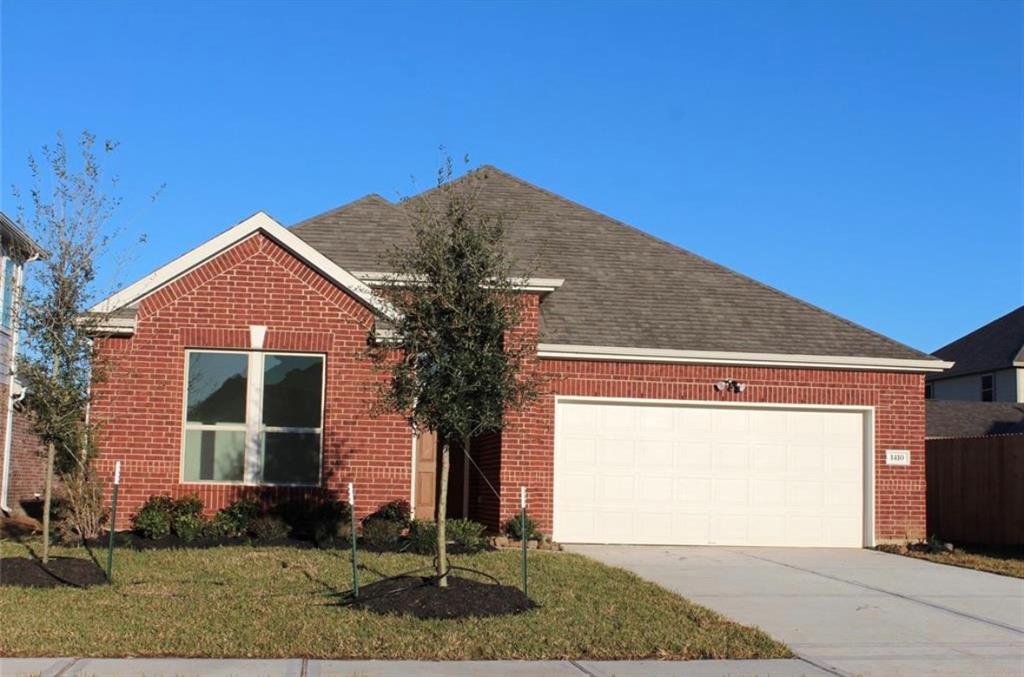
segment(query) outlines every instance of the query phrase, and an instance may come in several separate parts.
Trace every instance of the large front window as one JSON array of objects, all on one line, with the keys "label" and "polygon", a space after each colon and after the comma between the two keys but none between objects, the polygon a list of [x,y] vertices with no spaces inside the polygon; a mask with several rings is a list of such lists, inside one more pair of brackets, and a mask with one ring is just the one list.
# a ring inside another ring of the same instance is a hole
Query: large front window
[{"label": "large front window", "polygon": [[213,351],[189,351],[187,355],[183,466],[182,481],[283,485],[316,485],[320,484],[321,462],[323,375],[323,357],[319,355]]}]

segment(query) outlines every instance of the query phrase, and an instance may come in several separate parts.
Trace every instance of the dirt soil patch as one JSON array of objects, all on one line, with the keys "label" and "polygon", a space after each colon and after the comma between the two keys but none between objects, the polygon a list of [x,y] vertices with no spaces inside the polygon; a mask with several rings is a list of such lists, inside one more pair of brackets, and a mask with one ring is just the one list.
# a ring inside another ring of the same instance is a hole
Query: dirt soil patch
[{"label": "dirt soil patch", "polygon": [[107,582],[104,571],[90,559],[63,557],[51,558],[47,565],[43,565],[40,561],[25,557],[6,557],[0,560],[0,586],[48,588],[59,587],[87,587]]},{"label": "dirt soil patch", "polygon": [[520,613],[537,607],[519,588],[491,583],[486,583],[450,575],[448,588],[441,588],[434,585],[430,578],[407,576],[383,580],[361,588],[358,601],[350,602],[351,606],[388,615],[409,615],[423,619],[449,619],[502,616]]}]

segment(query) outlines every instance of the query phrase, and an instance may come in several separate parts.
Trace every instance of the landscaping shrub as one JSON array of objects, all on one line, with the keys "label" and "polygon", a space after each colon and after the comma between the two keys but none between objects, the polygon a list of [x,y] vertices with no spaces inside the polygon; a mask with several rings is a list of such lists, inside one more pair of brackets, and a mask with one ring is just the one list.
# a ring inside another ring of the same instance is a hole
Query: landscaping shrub
[{"label": "landscaping shrub", "polygon": [[484,548],[486,542],[484,536],[486,527],[482,524],[468,519],[448,519],[446,523],[446,538],[468,552],[475,552]]},{"label": "landscaping shrub", "polygon": [[436,553],[436,543],[437,535],[436,522],[429,520],[413,520],[410,525],[409,529],[408,538],[409,549],[415,553],[428,555]]},{"label": "landscaping shrub", "polygon": [[409,522],[411,511],[409,502],[404,500],[396,500],[382,505],[373,513],[365,517],[363,521],[364,525],[370,522],[379,520],[397,522],[404,525]]},{"label": "landscaping shrub", "polygon": [[[446,538],[449,543],[453,543],[466,552],[476,552],[483,549],[486,543],[484,536],[485,525],[466,519],[447,519],[446,524]],[[410,551],[422,554],[436,554],[437,527],[436,522],[429,520],[413,520],[409,526],[408,541]]]},{"label": "landscaping shrub", "polygon": [[280,518],[291,528],[293,534],[306,537],[311,537],[315,539],[318,532],[325,533],[337,529],[340,522],[348,521],[351,516],[349,507],[347,503],[335,500],[312,500],[306,497],[293,497],[282,500],[272,507],[267,513]]},{"label": "landscaping shrub", "polygon": [[189,508],[184,511],[173,515],[171,523],[171,529],[172,533],[185,542],[191,542],[207,535],[209,531],[208,522],[202,514],[193,512]]},{"label": "landscaping shrub", "polygon": [[351,536],[351,523],[347,520],[335,521],[326,520],[318,523],[314,530],[313,538],[317,545],[321,547],[329,547],[343,543],[347,543]]},{"label": "landscaping shrub", "polygon": [[362,534],[364,539],[369,546],[382,550],[395,548],[405,527],[405,523],[389,519],[377,518],[368,521],[364,520]]},{"label": "landscaping shrub", "polygon": [[170,535],[172,519],[175,509],[175,501],[168,496],[151,496],[131,519],[133,529],[143,537],[149,539],[161,538]]},{"label": "landscaping shrub", "polygon": [[[523,536],[522,529],[521,516],[517,513],[504,524],[504,531],[508,537],[518,540],[522,540]],[[542,538],[542,533],[538,530],[534,521],[527,512],[526,519],[526,533],[525,538],[528,540],[538,540]]]},{"label": "landscaping shrub", "polygon": [[269,515],[256,518],[249,525],[249,532],[256,540],[271,540],[285,538],[289,535],[291,528],[282,518],[276,516]]},{"label": "landscaping shrub", "polygon": [[175,516],[191,516],[202,515],[203,507],[203,503],[196,493],[178,499],[174,501],[172,511]]},{"label": "landscaping shrub", "polygon": [[246,534],[251,522],[260,516],[262,510],[260,502],[257,498],[250,496],[236,500],[218,512],[209,524],[209,534],[214,537],[238,537]]}]

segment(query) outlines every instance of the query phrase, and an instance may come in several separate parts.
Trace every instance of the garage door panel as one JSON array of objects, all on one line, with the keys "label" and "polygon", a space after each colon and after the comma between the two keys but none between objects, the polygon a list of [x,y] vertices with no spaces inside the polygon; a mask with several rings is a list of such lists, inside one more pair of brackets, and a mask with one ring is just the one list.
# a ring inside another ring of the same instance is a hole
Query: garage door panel
[{"label": "garage door panel", "polygon": [[681,441],[676,443],[676,465],[679,470],[690,473],[710,473],[712,469],[712,446],[710,442]]},{"label": "garage door panel", "polygon": [[721,444],[715,444],[713,450],[715,468],[721,471],[728,472],[740,471],[745,473],[748,466],[749,449],[748,445],[740,443],[725,443]]},{"label": "garage door panel", "polygon": [[711,496],[711,480],[707,478],[684,477],[675,480],[676,501],[682,504],[688,503],[693,504],[706,505],[710,502]]},{"label": "garage door panel", "polygon": [[863,540],[863,511],[864,415],[858,412],[702,405],[651,405],[624,403],[561,402],[556,411],[555,503],[554,538],[567,542],[832,546],[859,547]]}]

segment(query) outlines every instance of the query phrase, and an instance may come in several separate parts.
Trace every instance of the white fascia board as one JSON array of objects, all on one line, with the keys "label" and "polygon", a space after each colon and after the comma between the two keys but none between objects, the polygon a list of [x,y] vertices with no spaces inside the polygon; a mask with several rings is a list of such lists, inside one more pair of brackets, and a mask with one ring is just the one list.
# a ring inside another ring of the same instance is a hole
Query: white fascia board
[{"label": "white fascia board", "polygon": [[[565,280],[561,278],[532,278],[516,278],[515,289],[521,291],[548,293],[555,291],[563,285]],[[410,276],[373,271],[355,271],[353,275],[369,285],[395,284],[399,285],[414,281]]]},{"label": "white fascia board", "polygon": [[265,213],[261,211],[248,218],[95,305],[89,312],[107,313],[136,302],[213,258],[257,232],[262,232],[333,282],[340,286],[379,313],[389,316],[393,313],[386,303],[375,295],[370,288],[353,275],[339,266]]},{"label": "white fascia board", "polygon": [[863,370],[909,371],[914,372],[938,372],[952,367],[954,363],[945,361],[842,356],[798,355],[783,354],[631,348],[540,343],[538,347],[538,358],[607,361],[717,364],[741,366],[794,367]]},{"label": "white fascia board", "polygon": [[104,336],[129,336],[135,333],[137,323],[134,318],[107,318],[100,321],[94,326],[89,328],[90,332],[95,335]]}]

